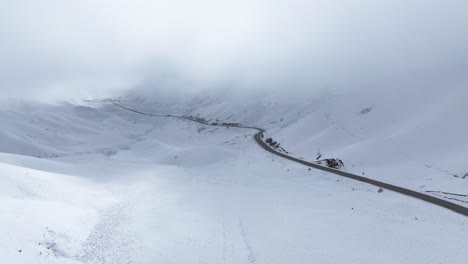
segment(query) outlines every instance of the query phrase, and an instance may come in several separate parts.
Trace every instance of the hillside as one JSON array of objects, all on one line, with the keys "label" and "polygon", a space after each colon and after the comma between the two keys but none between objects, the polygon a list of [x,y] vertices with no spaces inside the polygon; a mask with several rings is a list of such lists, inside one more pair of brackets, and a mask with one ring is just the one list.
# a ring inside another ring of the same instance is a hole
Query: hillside
[{"label": "hillside", "polygon": [[[105,102],[84,102],[48,105],[23,102],[6,104],[0,112],[2,122],[0,199],[4,205],[0,225],[0,254],[7,263],[210,263],[376,263],[412,262],[437,263],[464,263],[465,257],[467,218],[447,210],[388,191],[378,192],[378,188],[307,168],[272,155],[259,148],[252,139],[253,130],[212,127],[177,119],[139,115]],[[460,173],[465,170],[462,153],[466,143],[462,136],[467,133],[462,113],[464,90],[458,92],[435,94],[431,97],[409,100],[407,105],[401,103],[401,96],[379,98],[368,95],[361,100],[351,100],[361,95],[329,94],[292,101],[281,101],[273,95],[255,101],[224,95],[203,95],[197,98],[158,99],[134,94],[119,98],[120,103],[146,112],[200,116],[207,119],[251,124],[266,128],[268,133],[296,156],[314,160],[318,149],[324,157],[336,157],[343,160],[347,170],[422,191],[439,191],[463,194],[468,180],[441,171]],[[432,193],[457,202],[464,205],[467,197]],[[398,109],[391,108],[395,101],[400,102]]]}]

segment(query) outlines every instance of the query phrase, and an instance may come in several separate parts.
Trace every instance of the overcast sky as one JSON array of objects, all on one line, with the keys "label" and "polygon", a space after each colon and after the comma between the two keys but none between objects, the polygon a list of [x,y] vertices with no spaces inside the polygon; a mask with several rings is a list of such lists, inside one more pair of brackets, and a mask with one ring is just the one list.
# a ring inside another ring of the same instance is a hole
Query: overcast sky
[{"label": "overcast sky", "polygon": [[0,0],[0,96],[27,98],[65,98],[99,96],[119,93],[129,88],[140,87],[156,90],[198,91],[204,89],[234,89],[242,91],[261,89],[283,91],[314,91],[324,89],[338,90],[364,87],[385,88],[388,83],[417,78],[462,79],[468,74],[468,0],[348,0],[238,0],[234,1],[214,0],[82,0],[78,1],[56,0]]}]

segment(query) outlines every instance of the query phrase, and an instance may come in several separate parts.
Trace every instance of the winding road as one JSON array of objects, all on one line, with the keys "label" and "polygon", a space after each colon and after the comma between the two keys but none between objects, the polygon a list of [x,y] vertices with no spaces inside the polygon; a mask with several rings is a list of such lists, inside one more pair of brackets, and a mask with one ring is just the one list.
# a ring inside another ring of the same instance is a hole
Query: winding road
[{"label": "winding road", "polygon": [[[468,216],[468,208],[462,206],[436,197],[418,192],[402,187],[390,184],[364,177],[354,174],[320,165],[312,162],[308,162],[285,154],[277,151],[269,146],[268,144],[263,141],[263,137],[266,130],[258,127],[238,125],[230,125],[227,127],[232,127],[246,129],[251,129],[259,131],[254,136],[254,140],[265,150],[275,155],[319,170],[324,171],[347,178],[373,185],[382,188],[421,200],[447,209],[465,216]],[[114,101],[109,101],[116,106],[135,113],[148,116],[159,117],[165,117],[182,119],[202,124],[208,126],[220,126],[224,127],[227,125],[209,123],[189,117],[184,116],[155,114],[142,112],[122,105]]]}]

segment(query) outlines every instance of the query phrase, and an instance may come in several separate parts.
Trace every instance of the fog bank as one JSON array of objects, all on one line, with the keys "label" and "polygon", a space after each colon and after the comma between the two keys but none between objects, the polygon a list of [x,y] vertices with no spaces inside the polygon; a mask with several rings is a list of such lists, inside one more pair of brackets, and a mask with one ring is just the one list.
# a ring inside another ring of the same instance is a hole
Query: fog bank
[{"label": "fog bank", "polygon": [[318,0],[312,1],[286,0],[264,1],[220,1],[204,0],[195,2],[186,0],[162,1],[136,0],[132,1],[114,0],[68,2],[56,0],[26,1],[3,0],[0,12],[0,32],[2,39],[0,46],[0,98],[17,97],[31,99],[59,99],[115,96],[133,88],[152,93],[195,93],[208,90],[232,90],[242,94],[247,92],[272,91],[285,94],[313,94],[322,90],[347,91],[355,89],[386,90],[396,86],[414,88],[417,83],[442,83],[444,87],[431,85],[430,89],[448,89],[465,85],[468,68],[468,2],[455,0],[373,1]]}]

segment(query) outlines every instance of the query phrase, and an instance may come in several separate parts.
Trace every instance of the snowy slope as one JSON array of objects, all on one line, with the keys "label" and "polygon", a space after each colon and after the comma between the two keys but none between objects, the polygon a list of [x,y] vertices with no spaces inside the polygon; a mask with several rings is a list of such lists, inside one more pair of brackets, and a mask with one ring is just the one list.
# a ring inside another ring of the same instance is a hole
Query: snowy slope
[{"label": "snowy slope", "polygon": [[[101,186],[88,182],[81,178],[69,175],[57,174],[4,163],[0,163],[1,178],[0,199],[2,205],[0,221],[1,229],[0,254],[4,263],[38,263],[51,257],[69,258],[82,251],[81,241],[86,240],[92,228],[99,220],[98,209],[106,207],[113,203],[114,198]],[[38,165],[45,169],[49,167],[52,171],[55,164],[50,162],[43,162],[30,158],[18,156],[2,155],[1,160],[14,160],[15,163],[30,164],[34,167]],[[57,260],[61,263],[74,263],[70,262]]]},{"label": "snowy slope", "polygon": [[[0,199],[2,204],[0,232],[0,254],[6,263],[327,263],[464,263],[468,256],[466,252],[468,231],[466,218],[444,209],[386,191],[379,193],[377,188],[313,170],[273,156],[259,148],[252,139],[254,130],[206,127],[186,121],[144,116],[104,103],[85,102],[78,104],[43,105],[24,103],[5,106],[0,112],[2,135],[0,143]],[[403,156],[392,156],[398,147],[425,162],[432,156],[407,141],[417,138],[422,148],[425,140],[436,139],[442,158],[437,159],[441,166],[450,160],[455,171],[464,169],[461,160],[446,157],[464,149],[444,147],[443,140],[434,131],[419,138],[418,133],[428,127],[439,127],[429,119],[419,119],[429,108],[441,123],[446,113],[451,113],[466,94],[444,93],[444,98],[432,97],[439,105],[428,108],[422,103],[415,109],[408,104],[407,115],[403,119],[384,106],[392,105],[391,98],[348,103],[344,95],[325,94],[317,97],[285,102],[273,97],[237,103],[235,99],[220,95],[175,101],[134,96],[121,97],[121,102],[143,111],[198,115],[214,120],[238,121],[267,128],[270,134],[296,155],[314,159],[318,147],[325,156],[335,156],[344,160],[348,170],[365,171],[366,176],[384,179],[409,186],[425,185],[442,190],[466,191],[466,181],[428,168]],[[457,126],[450,138],[466,144],[460,136],[465,131],[462,124],[450,123]],[[357,114],[366,107],[373,107],[365,116]],[[414,126],[410,126],[415,119],[420,121]],[[379,151],[372,156],[366,151]]]},{"label": "snowy slope", "polygon": [[[204,95],[199,98],[171,104],[170,111],[200,116],[212,120],[227,120],[266,128],[269,135],[279,142],[297,157],[314,160],[318,151],[325,157],[335,157],[343,160],[348,171],[421,191],[439,191],[465,194],[468,189],[468,168],[466,164],[466,150],[468,146],[465,102],[468,97],[468,91],[463,87],[453,87],[449,89],[428,90],[422,84],[411,89],[395,87],[391,90],[353,90],[339,94],[325,93],[293,100],[283,99],[278,94],[256,95],[255,100],[239,98],[229,95],[208,96]],[[136,103],[139,109],[160,112],[165,108],[154,104],[154,100],[137,100],[127,99],[129,105]]]}]

